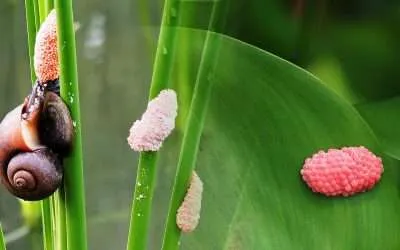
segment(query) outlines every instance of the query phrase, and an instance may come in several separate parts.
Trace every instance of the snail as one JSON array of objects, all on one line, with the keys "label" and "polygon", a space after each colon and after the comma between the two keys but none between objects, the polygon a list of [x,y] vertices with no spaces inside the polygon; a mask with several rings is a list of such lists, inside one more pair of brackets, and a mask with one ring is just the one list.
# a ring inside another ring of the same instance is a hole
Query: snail
[{"label": "snail", "polygon": [[63,174],[63,168],[62,164],[63,158],[67,156],[72,147],[73,135],[74,130],[72,120],[68,108],[60,97],[58,52],[57,43],[56,11],[52,10],[41,26],[36,37],[34,59],[34,65],[37,81],[30,95],[25,99],[24,103],[8,113],[0,124],[0,179],[4,186],[14,195],[25,200],[39,200],[50,196],[62,184]]},{"label": "snail", "polygon": [[25,99],[24,103],[13,110],[6,115],[0,124],[0,179],[4,186],[14,195],[25,200],[39,200],[50,196],[61,185],[63,174],[62,159],[67,156],[71,148],[73,137],[73,126],[71,117],[68,109],[64,102],[57,94],[57,81],[42,83],[36,83],[30,96]]}]

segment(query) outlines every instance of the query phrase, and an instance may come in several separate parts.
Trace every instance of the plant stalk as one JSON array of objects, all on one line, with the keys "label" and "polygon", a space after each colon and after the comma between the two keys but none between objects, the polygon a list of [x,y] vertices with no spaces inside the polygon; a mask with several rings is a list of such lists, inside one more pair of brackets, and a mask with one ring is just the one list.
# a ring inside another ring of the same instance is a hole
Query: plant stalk
[{"label": "plant stalk", "polygon": [[[27,25],[28,43],[28,51],[29,55],[30,67],[31,80],[34,85],[36,78],[33,61],[34,59],[34,50],[36,35],[36,33],[40,26],[36,21],[37,12],[34,10],[40,9],[39,5],[35,7],[38,3],[37,0],[25,0],[26,20]],[[42,217],[43,237],[44,250],[53,250],[54,246],[52,225],[51,206],[50,199],[46,199],[41,202]]]},{"label": "plant stalk", "polygon": [[31,76],[32,83],[34,83],[36,79],[33,61],[34,55],[34,50],[36,34],[35,12],[34,3],[35,0],[25,0],[26,20],[27,27],[28,43],[28,53],[30,62],[30,66]]},{"label": "plant stalk", "polygon": [[32,0],[34,10],[34,14],[35,26],[36,31],[38,31],[40,27],[40,9],[38,0]]},{"label": "plant stalk", "polygon": [[[165,229],[162,250],[168,250],[179,249],[179,244],[181,233],[176,224],[176,214],[185,196],[190,183],[190,179],[194,170],[201,137],[207,112],[208,105],[212,90],[214,80],[210,73],[215,67],[216,61],[215,58],[218,54],[219,46],[210,46],[211,32],[215,26],[216,20],[215,16],[218,10],[219,3],[214,1],[211,16],[202,54],[192,99],[186,125],[178,162],[177,170],[171,198],[169,208]],[[215,61],[211,67],[206,67],[206,62]]]},{"label": "plant stalk", "polygon": [[[46,19],[48,13],[46,9],[46,5],[45,0],[38,0],[38,4],[39,16],[40,24]],[[40,29],[40,25],[39,26]]]},{"label": "plant stalk", "polygon": [[54,7],[54,1],[52,0],[45,0],[45,8],[47,15]]},{"label": "plant stalk", "polygon": [[51,208],[51,204],[49,198],[45,199],[46,200],[41,201],[42,223],[43,231],[43,239],[44,249],[47,250],[53,250],[54,248],[53,234],[52,225]]},{"label": "plant stalk", "polygon": [[[142,250],[147,249],[148,234],[149,228],[151,209],[156,181],[158,154],[157,152],[142,152],[139,157],[136,182],[131,213],[130,225],[128,237],[127,250]],[[175,32],[167,31],[166,26],[173,26],[177,24],[177,14],[179,6],[177,0],[165,0],[161,25],[153,71],[152,82],[150,87],[149,100],[157,96],[160,91],[168,87],[168,79],[170,78],[172,66],[172,60],[174,56],[174,45],[176,38]]]},{"label": "plant stalk", "polygon": [[[72,249],[87,250],[86,218],[83,171],[83,163],[81,130],[80,107],[77,68],[75,37],[73,19],[73,15],[72,0],[55,0],[55,6],[57,13],[57,30],[59,54],[60,66],[60,78],[61,96],[66,103],[70,110],[75,130],[74,134],[73,149],[69,158],[65,159],[64,164],[64,184],[65,202],[60,202],[58,210],[65,210],[67,245],[67,249]],[[60,201],[64,201],[61,197]]]},{"label": "plant stalk", "polygon": [[5,250],[6,248],[4,239],[4,235],[3,233],[1,223],[0,225],[0,250]]},{"label": "plant stalk", "polygon": [[55,227],[56,231],[56,245],[55,249],[63,250],[67,250],[68,249],[67,244],[67,239],[66,222],[67,224],[65,210],[66,212],[65,205],[65,199],[64,197],[65,193],[63,187],[59,187],[61,188],[55,193],[54,198],[56,204],[55,205],[55,213],[54,217],[55,217],[57,223]]}]

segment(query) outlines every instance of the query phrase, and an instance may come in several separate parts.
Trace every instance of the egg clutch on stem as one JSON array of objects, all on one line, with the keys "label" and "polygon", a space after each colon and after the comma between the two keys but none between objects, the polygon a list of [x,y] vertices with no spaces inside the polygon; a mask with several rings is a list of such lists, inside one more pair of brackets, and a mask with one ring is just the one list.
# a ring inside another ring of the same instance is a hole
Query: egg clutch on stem
[{"label": "egg clutch on stem", "polygon": [[3,185],[14,195],[25,200],[40,200],[53,194],[62,183],[63,173],[62,160],[71,152],[74,130],[72,120],[68,108],[59,95],[59,85],[58,81],[59,75],[57,49],[56,16],[54,9],[42,25],[37,35],[35,47],[35,70],[38,79],[31,92],[24,102],[6,115],[0,124],[0,179]]}]

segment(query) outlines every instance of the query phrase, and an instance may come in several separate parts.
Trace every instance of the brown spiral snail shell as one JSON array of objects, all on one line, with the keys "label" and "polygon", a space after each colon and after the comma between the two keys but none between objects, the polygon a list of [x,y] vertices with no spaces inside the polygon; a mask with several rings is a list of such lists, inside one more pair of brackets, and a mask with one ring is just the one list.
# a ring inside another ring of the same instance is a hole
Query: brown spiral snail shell
[{"label": "brown spiral snail shell", "polygon": [[63,174],[62,159],[70,152],[73,136],[73,127],[72,122],[68,108],[59,96],[48,88],[47,84],[36,83],[30,96],[26,99],[24,103],[8,113],[0,123],[0,179],[4,186],[14,195],[25,200],[39,200],[50,196],[61,185]]}]

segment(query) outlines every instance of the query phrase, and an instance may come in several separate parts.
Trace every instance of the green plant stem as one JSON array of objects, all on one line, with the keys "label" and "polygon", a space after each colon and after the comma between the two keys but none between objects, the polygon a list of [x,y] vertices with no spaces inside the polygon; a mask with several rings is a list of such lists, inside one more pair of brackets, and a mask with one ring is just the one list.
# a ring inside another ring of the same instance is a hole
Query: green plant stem
[{"label": "green plant stem", "polygon": [[37,32],[38,31],[40,27],[40,9],[38,0],[32,0],[33,5],[34,9],[35,26]]},{"label": "green plant stem", "polygon": [[45,0],[45,3],[46,13],[49,13],[54,7],[54,1],[52,0]]},{"label": "green plant stem", "polygon": [[1,223],[0,225],[0,250],[5,250],[6,248],[4,239],[4,235],[3,233]]},{"label": "green plant stem", "polygon": [[51,211],[51,204],[49,198],[45,199],[46,200],[41,201],[42,221],[43,233],[43,239],[44,249],[47,250],[52,250],[54,245],[53,238],[52,226]]},{"label": "green plant stem", "polygon": [[177,171],[174,184],[172,197],[170,203],[164,237],[163,246],[163,250],[177,249],[180,236],[180,231],[176,225],[176,213],[185,196],[193,170],[195,166],[200,139],[203,128],[209,98],[211,91],[212,83],[213,82],[202,78],[207,76],[201,76],[199,81],[194,90],[192,102],[187,121],[186,127],[180,152]]},{"label": "green plant stem", "polygon": [[[34,50],[37,27],[40,25],[36,25],[36,21],[35,19],[36,15],[35,8],[35,4],[39,3],[35,0],[25,0],[26,20],[27,25],[28,43],[28,48],[30,64],[31,79],[33,84],[36,80],[36,76],[35,73],[33,60],[34,56]],[[44,250],[53,250],[54,243],[53,238],[51,208],[50,199],[46,199],[41,202],[42,217],[43,237]]]},{"label": "green plant stem", "polygon": [[[156,180],[158,152],[143,152],[140,154],[132,208],[127,247],[128,250],[142,250],[147,249],[147,245],[151,208]],[[176,14],[178,10],[178,0],[165,0],[164,7],[159,37],[150,90],[149,99],[156,97],[160,91],[168,87],[168,82],[171,72],[171,63],[174,55],[174,51],[173,47],[176,36],[175,32],[170,32],[165,29],[167,25],[173,26],[177,24]]]},{"label": "green plant stem", "polygon": [[59,209],[65,209],[67,242],[68,249],[72,249],[87,250],[86,222],[85,201],[84,191],[83,164],[81,130],[80,107],[77,69],[76,49],[73,16],[72,0],[56,0],[55,5],[57,13],[57,21],[58,41],[60,65],[60,76],[61,96],[66,102],[71,112],[75,130],[73,145],[71,156],[64,161],[64,181],[65,201],[64,206],[60,206]]},{"label": "green plant stem", "polygon": [[[43,238],[44,249],[47,250],[52,250],[55,248],[55,244],[54,240],[55,238],[53,232],[53,223],[55,223],[55,217],[53,216],[52,209],[53,205],[54,207],[54,202],[52,202],[51,198],[48,198],[41,201],[42,218]],[[39,4],[40,22],[39,27],[40,29],[40,24],[44,21],[47,16],[48,12],[44,7],[44,2],[40,0]],[[33,70],[34,75],[33,58],[32,59],[31,62],[31,70]],[[32,49],[32,57],[33,57],[34,53],[33,49]],[[33,48],[34,48],[34,40],[33,43],[32,48]]]},{"label": "green plant stem", "polygon": [[147,241],[147,236],[151,211],[152,200],[153,196],[156,177],[156,168],[158,157],[156,152],[148,152],[146,153],[141,153],[139,159],[136,181],[133,204],[131,215],[131,219],[129,232],[127,250],[141,249],[146,249]]},{"label": "green plant stem", "polygon": [[176,39],[176,32],[173,30],[168,30],[167,27],[168,26],[172,27],[178,25],[179,1],[177,0],[165,0],[162,19],[157,47],[156,57],[155,58],[152,78],[152,82],[150,88],[149,99],[156,97],[160,91],[167,87],[167,82],[170,78],[172,66],[172,61],[174,57],[174,46]]},{"label": "green plant stem", "polygon": [[55,216],[57,224],[56,227],[56,235],[57,235],[56,239],[57,239],[55,248],[61,250],[68,249],[67,246],[67,237],[66,224],[65,203],[64,193],[65,194],[63,187],[60,187],[60,188],[54,196],[55,204]]},{"label": "green plant stem", "polygon": [[[200,63],[200,67],[197,76],[196,83],[188,116],[180,152],[175,180],[166,223],[162,248],[164,250],[178,249],[181,232],[176,224],[176,213],[184,198],[190,183],[190,179],[194,170],[201,136],[203,129],[212,88],[214,80],[208,73],[214,69],[215,64],[210,68],[206,67],[206,62],[213,61],[218,53],[219,46],[209,46],[212,32],[208,31],[205,41]],[[218,9],[219,3],[215,2],[213,7],[208,30],[213,30],[215,23],[215,16]]]},{"label": "green plant stem", "polygon": [[27,25],[28,43],[28,49],[30,64],[31,78],[32,82],[35,82],[36,78],[35,73],[33,61],[34,55],[34,50],[36,34],[35,14],[34,5],[34,1],[36,0],[25,0],[26,20]]},{"label": "green plant stem", "polygon": [[39,14],[40,24],[45,20],[47,16],[46,5],[45,0],[38,0],[39,6]]}]

